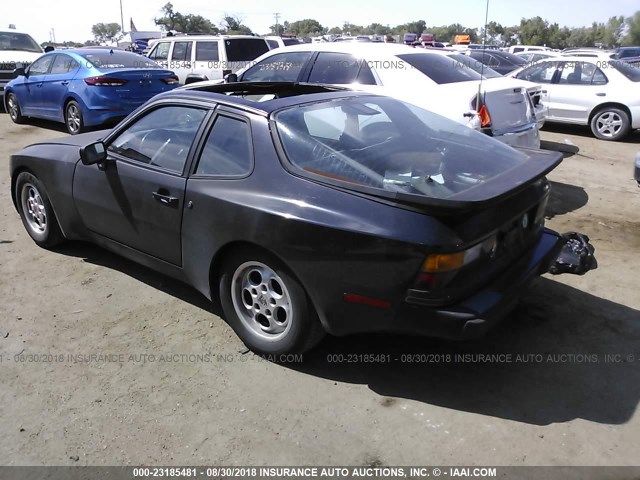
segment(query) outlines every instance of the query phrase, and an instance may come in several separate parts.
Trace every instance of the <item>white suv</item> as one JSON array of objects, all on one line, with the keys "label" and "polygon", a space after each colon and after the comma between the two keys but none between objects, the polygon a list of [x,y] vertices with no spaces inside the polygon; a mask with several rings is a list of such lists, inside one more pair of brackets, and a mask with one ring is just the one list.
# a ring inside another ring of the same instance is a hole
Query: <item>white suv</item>
[{"label": "white suv", "polygon": [[222,79],[227,75],[247,66],[256,58],[269,50],[269,46],[264,38],[246,35],[218,35],[214,36],[204,35],[193,35],[189,36],[176,36],[168,37],[154,41],[147,56],[164,67],[175,72],[178,76],[181,84],[187,84],[199,81]]},{"label": "white suv", "polygon": [[7,83],[15,77],[14,70],[19,66],[26,67],[44,53],[43,50],[37,42],[28,34],[19,32],[12,28],[7,29],[0,29],[0,96],[4,97],[4,89]]}]

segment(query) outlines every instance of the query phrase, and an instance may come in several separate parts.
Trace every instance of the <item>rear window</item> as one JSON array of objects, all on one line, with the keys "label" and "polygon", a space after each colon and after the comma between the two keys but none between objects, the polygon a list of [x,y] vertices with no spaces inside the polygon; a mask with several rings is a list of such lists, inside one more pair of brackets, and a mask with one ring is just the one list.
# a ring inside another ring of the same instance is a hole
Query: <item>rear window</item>
[{"label": "rear window", "polygon": [[448,55],[462,65],[467,67],[482,75],[486,78],[491,78],[502,77],[502,75],[480,61],[476,59],[466,55],[460,54]]},{"label": "rear window", "polygon": [[456,83],[456,82],[480,80],[482,77],[479,73],[467,67],[454,59],[447,56],[436,54],[405,54],[397,56],[438,84]]},{"label": "rear window", "polygon": [[95,67],[103,70],[125,68],[162,68],[148,58],[134,53],[115,50],[106,50],[98,50],[90,52],[84,52],[79,54]]},{"label": "rear window", "polygon": [[640,82],[640,64],[631,64],[624,61],[614,60],[609,62],[610,65],[621,73],[630,80],[634,82]]},{"label": "rear window", "polygon": [[[341,183],[345,186],[360,186],[391,192],[423,196],[435,199],[448,199],[497,177],[527,161],[525,155],[489,137],[460,124],[430,112],[391,98],[362,96],[345,98],[289,108],[276,114],[275,122],[287,158],[296,170],[315,179]],[[486,151],[492,152],[487,158]]]},{"label": "rear window", "polygon": [[269,49],[268,45],[263,38],[248,38],[246,39],[229,39],[225,40],[226,49],[228,62],[235,62],[250,61],[267,52]]}]

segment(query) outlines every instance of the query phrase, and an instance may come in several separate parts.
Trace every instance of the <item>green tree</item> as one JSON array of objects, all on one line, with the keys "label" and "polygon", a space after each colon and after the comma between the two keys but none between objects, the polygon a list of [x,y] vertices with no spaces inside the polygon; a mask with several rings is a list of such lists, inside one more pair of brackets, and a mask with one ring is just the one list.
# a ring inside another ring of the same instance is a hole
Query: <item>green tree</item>
[{"label": "green tree", "polygon": [[317,20],[313,19],[304,19],[290,23],[289,28],[289,33],[296,35],[299,37],[311,37],[321,35],[324,33],[324,28]]},{"label": "green tree", "polygon": [[519,34],[521,42],[526,45],[546,45],[549,41],[549,25],[547,21],[538,16],[528,19],[521,19]]},{"label": "green tree", "polygon": [[117,23],[98,23],[92,26],[92,33],[96,41],[101,42],[109,41],[113,41],[116,36],[121,32],[121,26]]},{"label": "green tree", "polygon": [[172,3],[166,3],[161,10],[164,16],[154,19],[155,24],[167,31],[176,31],[184,33],[214,34],[219,33],[219,29],[209,20],[200,15],[190,14],[184,14],[174,11]]},{"label": "green tree", "polygon": [[221,25],[223,33],[230,35],[248,35],[253,33],[250,28],[243,24],[241,18],[235,15],[226,14],[223,18]]},{"label": "green tree", "polygon": [[625,20],[623,16],[617,17],[610,17],[606,24],[605,29],[604,42],[606,46],[611,48],[616,47],[620,45],[623,37],[624,26],[625,24]]},{"label": "green tree", "polygon": [[628,17],[625,22],[625,27],[627,32],[622,43],[629,46],[636,45],[640,45],[640,11],[637,11],[632,17]]}]

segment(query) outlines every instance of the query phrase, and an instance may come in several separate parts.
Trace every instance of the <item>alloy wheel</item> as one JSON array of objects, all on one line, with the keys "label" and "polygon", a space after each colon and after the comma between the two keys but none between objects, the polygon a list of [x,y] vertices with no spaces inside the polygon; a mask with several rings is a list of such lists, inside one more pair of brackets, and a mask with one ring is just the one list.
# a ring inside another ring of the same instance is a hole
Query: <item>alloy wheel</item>
[{"label": "alloy wheel", "polygon": [[47,229],[47,216],[45,206],[41,195],[36,186],[31,183],[25,183],[21,192],[21,201],[23,214],[27,224],[32,231],[37,235],[41,235],[45,233]]}]

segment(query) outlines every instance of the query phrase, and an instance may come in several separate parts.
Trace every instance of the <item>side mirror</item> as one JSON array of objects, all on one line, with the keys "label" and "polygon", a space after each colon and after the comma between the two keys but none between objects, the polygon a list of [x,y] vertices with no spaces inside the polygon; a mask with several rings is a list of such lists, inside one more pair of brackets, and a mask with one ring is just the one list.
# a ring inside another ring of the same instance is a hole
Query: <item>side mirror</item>
[{"label": "side mirror", "polygon": [[19,67],[15,69],[13,73],[16,77],[22,76],[26,76],[25,70],[23,67]]},{"label": "side mirror", "polygon": [[55,47],[51,45],[49,45],[44,48],[44,52],[47,53],[55,50]]},{"label": "side mirror", "polygon": [[236,83],[238,82],[238,78],[237,74],[233,73],[229,73],[231,74],[227,74],[224,78],[224,83]]},{"label": "side mirror", "polygon": [[104,143],[100,142],[96,142],[88,145],[80,149],[80,156],[81,160],[84,165],[90,165],[102,163],[106,161],[107,155]]}]

